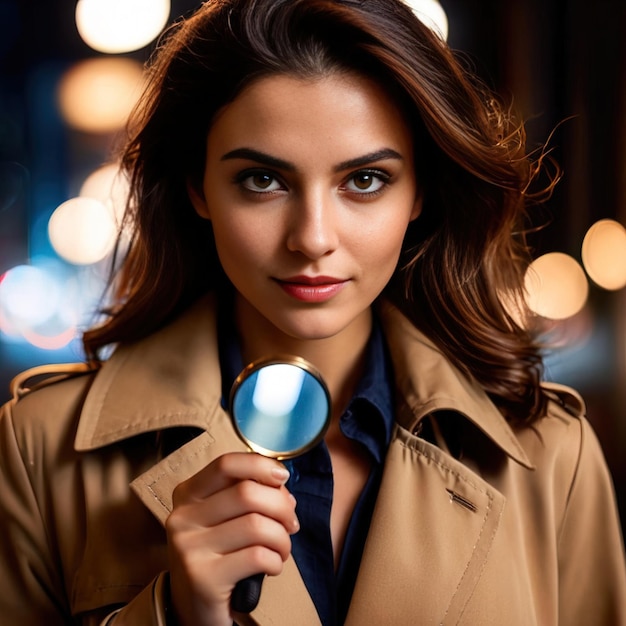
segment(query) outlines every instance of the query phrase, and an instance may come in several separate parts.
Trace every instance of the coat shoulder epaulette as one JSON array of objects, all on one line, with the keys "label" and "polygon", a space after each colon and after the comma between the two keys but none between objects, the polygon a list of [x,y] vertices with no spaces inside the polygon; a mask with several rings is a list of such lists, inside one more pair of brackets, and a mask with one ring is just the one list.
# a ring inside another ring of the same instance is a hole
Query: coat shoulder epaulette
[{"label": "coat shoulder epaulette", "polygon": [[99,367],[86,363],[70,363],[66,364],[55,364],[36,366],[26,370],[14,377],[10,383],[10,391],[12,398],[16,401],[33,391],[60,381],[95,371]]},{"label": "coat shoulder epaulette", "polygon": [[575,390],[565,385],[549,382],[543,382],[541,386],[546,396],[554,402],[569,414],[575,417],[580,418],[586,416],[586,405],[581,395]]}]

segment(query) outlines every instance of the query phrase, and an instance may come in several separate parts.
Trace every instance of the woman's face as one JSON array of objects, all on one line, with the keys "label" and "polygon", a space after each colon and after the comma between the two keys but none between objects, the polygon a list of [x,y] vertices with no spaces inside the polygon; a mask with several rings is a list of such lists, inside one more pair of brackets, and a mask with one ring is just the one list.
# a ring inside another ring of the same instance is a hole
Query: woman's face
[{"label": "woman's face", "polygon": [[212,222],[217,250],[224,269],[238,293],[238,320],[241,328],[267,331],[297,340],[320,339],[370,330],[370,307],[395,270],[407,224],[420,213],[421,202],[416,185],[411,134],[398,108],[375,83],[357,75],[337,74],[314,80],[277,75],[255,81],[217,115],[209,133],[202,190],[189,190],[196,212]]}]

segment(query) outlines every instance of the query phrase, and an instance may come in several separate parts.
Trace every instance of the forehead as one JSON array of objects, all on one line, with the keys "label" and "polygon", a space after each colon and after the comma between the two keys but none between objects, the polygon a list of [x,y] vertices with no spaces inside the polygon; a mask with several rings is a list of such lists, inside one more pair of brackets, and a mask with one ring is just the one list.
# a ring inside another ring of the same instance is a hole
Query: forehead
[{"label": "forehead", "polygon": [[249,85],[230,103],[224,107],[215,118],[209,132],[208,143],[209,149],[231,149],[242,142],[246,144],[262,144],[265,150],[277,152],[311,149],[360,150],[362,145],[382,144],[406,151],[411,151],[411,135],[400,109],[383,88],[371,79],[352,73],[335,73],[326,76],[306,79],[282,74],[260,78]]}]

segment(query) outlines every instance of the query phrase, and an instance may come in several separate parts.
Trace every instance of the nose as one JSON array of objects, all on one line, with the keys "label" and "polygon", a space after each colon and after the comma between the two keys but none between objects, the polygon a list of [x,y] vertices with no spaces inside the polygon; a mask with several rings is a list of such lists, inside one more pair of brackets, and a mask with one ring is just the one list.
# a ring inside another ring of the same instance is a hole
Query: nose
[{"label": "nose", "polygon": [[311,192],[300,196],[294,203],[291,208],[289,228],[287,238],[287,248],[293,252],[299,252],[311,259],[318,259],[334,251],[339,244],[337,208],[332,197],[322,192]]}]

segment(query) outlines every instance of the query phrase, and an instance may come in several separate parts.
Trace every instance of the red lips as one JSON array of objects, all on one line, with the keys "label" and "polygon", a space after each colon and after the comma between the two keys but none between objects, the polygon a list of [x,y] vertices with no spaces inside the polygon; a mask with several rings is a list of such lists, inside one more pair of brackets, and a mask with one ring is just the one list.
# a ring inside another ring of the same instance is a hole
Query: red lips
[{"label": "red lips", "polygon": [[276,279],[277,284],[290,296],[302,302],[319,303],[329,300],[342,290],[348,281],[338,278],[326,276],[310,276],[301,275],[282,279]]}]

